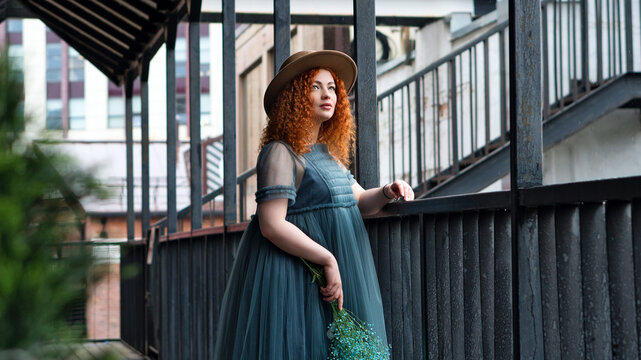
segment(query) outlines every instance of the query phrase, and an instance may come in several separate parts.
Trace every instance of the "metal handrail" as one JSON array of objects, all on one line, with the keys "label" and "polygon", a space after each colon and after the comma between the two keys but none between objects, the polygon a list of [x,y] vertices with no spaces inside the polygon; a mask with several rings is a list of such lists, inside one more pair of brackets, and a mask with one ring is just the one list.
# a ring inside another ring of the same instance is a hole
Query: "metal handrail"
[{"label": "metal handrail", "polygon": [[402,81],[393,87],[383,92],[377,96],[377,101],[381,101],[381,100],[415,81],[426,74],[447,63],[456,57],[469,50],[473,47],[481,43],[489,38],[493,35],[498,33],[504,30],[508,27],[509,21],[506,20],[494,26],[475,39],[466,43],[457,49],[440,58],[408,78]]}]

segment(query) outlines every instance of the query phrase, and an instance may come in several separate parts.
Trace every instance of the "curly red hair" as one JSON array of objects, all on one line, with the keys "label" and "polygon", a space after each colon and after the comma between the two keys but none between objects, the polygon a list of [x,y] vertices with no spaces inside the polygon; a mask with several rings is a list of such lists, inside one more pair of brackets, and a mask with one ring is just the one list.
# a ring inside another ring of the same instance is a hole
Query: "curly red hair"
[{"label": "curly red hair", "polygon": [[[260,148],[273,141],[280,140],[290,145],[296,153],[301,154],[309,152],[314,140],[310,138],[309,131],[314,125],[312,118],[312,104],[310,93],[314,80],[321,68],[314,68],[297,76],[279,94],[268,115],[267,123],[262,132]],[[330,72],[336,85],[337,100],[334,115],[322,124],[319,130],[317,142],[327,144],[331,154],[346,167],[349,166],[355,138],[355,125],[344,84],[331,69],[325,69]]]}]

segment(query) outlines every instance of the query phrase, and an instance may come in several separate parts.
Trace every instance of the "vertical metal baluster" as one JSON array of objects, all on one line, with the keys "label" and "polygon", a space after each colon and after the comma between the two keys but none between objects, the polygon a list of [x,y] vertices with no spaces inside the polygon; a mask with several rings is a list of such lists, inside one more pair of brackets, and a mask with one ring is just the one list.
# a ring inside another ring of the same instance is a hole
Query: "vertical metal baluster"
[{"label": "vertical metal baluster", "polygon": [[619,50],[618,57],[619,55],[619,69],[618,73],[622,73],[623,71],[623,57],[621,45],[621,37],[623,33],[621,29],[622,24],[621,21],[621,5],[618,0],[616,0],[617,8],[617,22],[615,22],[619,25],[617,31],[617,38]]},{"label": "vertical metal baluster", "polygon": [[433,135],[434,139],[433,143],[434,151],[434,176],[440,175],[440,123],[440,113],[439,109],[440,105],[438,84],[438,66],[433,73],[433,100],[435,104],[434,110],[433,125],[434,130]]},{"label": "vertical metal baluster", "polygon": [[422,132],[420,140],[422,155],[422,163],[421,172],[422,180],[418,183],[424,184],[427,178],[427,152],[426,148],[427,142],[427,128],[426,107],[425,98],[426,94],[425,89],[425,74],[420,79],[420,90],[421,108],[420,110],[421,114],[421,118]]},{"label": "vertical metal baluster", "polygon": [[567,64],[568,92],[568,96],[565,97],[568,98],[572,95],[572,68],[571,66],[572,62],[572,58],[571,29],[572,31],[571,22],[571,17],[570,13],[571,9],[571,2],[566,2],[566,15],[567,37]]},{"label": "vertical metal baluster", "polygon": [[[458,155],[456,159],[462,158],[464,155],[464,101],[464,91],[463,84],[464,80],[463,73],[463,57],[462,53],[458,56],[459,62],[459,66],[454,68],[459,70],[456,78],[458,82],[460,78],[460,83],[455,82],[455,86],[457,99],[457,123],[456,125],[458,130],[457,135],[457,147]],[[458,90],[460,87],[460,102],[458,96]]]},{"label": "vertical metal baluster", "polygon": [[484,51],[483,55],[484,59],[484,94],[485,116],[485,143],[484,152],[486,156],[489,152],[490,132],[490,101],[489,72],[489,40],[487,39],[483,41],[484,47]]},{"label": "vertical metal baluster", "polygon": [[613,38],[612,27],[612,20],[610,12],[610,0],[606,0],[606,12],[607,46],[608,68],[608,80],[612,75],[612,69],[613,59],[612,61],[613,52],[612,47],[614,42]]},{"label": "vertical metal baluster", "polygon": [[576,101],[578,97],[578,89],[577,58],[577,45],[576,24],[576,2],[575,0],[571,2],[572,14],[572,26],[571,30],[572,36],[572,48],[573,74],[572,85],[573,101]]},{"label": "vertical metal baluster", "polygon": [[559,76],[558,61],[559,61],[557,41],[558,33],[558,17],[559,19],[558,11],[558,7],[557,0],[553,0],[553,44],[554,54],[553,58],[554,64],[554,102],[556,107],[558,107],[560,103],[559,84]]},{"label": "vertical metal baluster", "polygon": [[450,135],[451,143],[449,147],[451,163],[451,175],[458,174],[458,116],[457,112],[458,106],[457,102],[456,75],[456,60],[453,59],[449,62],[450,74],[449,88],[450,92],[450,123],[451,121],[450,130]]},{"label": "vertical metal baluster", "polygon": [[543,85],[542,93],[543,99],[543,117],[544,119],[548,117],[550,112],[549,91],[549,63],[548,46],[549,42],[548,33],[548,20],[547,16],[548,10],[547,2],[543,1],[541,7],[542,5],[542,14],[541,12],[542,20],[541,22],[542,26],[542,54]]},{"label": "vertical metal baluster", "polygon": [[388,98],[388,134],[389,138],[388,155],[388,165],[389,169],[388,176],[388,181],[393,178],[391,176],[393,169],[392,156],[393,134],[393,130],[391,125],[392,123],[392,99],[393,93]]},{"label": "vertical metal baluster", "polygon": [[587,0],[581,0],[581,38],[582,46],[581,44],[582,54],[582,74],[584,90],[586,92],[590,92],[589,65],[589,43],[588,22],[588,7]]},{"label": "vertical metal baluster", "polygon": [[[401,112],[400,117],[401,125],[400,129],[401,135],[400,139],[401,145],[401,178],[404,179],[404,175],[405,171],[404,172],[405,158],[405,154],[404,141],[405,143],[404,134],[404,118],[405,100],[403,88],[400,89],[401,105]],[[393,180],[396,179],[395,177]]]},{"label": "vertical metal baluster", "polygon": [[476,44],[473,49],[474,59],[474,68],[473,66],[474,74],[474,84],[473,89],[475,94],[473,98],[474,102],[474,113],[473,111],[474,117],[473,146],[472,153],[474,154],[478,146],[478,130],[479,126],[478,121],[479,123],[478,112],[478,98],[479,94],[478,87],[478,65],[477,48]]},{"label": "vertical metal baluster", "polygon": [[602,84],[603,80],[603,58],[602,54],[603,50],[602,27],[602,0],[595,0],[596,33],[597,61],[597,81],[598,85]]},{"label": "vertical metal baluster", "polygon": [[626,35],[625,56],[626,54],[626,72],[633,72],[633,60],[634,56],[633,54],[634,50],[632,40],[632,7],[631,0],[624,0],[625,31]]},{"label": "vertical metal baluster", "polygon": [[499,34],[499,52],[500,82],[500,98],[501,124],[501,132],[500,136],[501,140],[501,144],[505,144],[506,140],[507,124],[507,99],[506,78],[505,55],[505,32],[503,29]]},{"label": "vertical metal baluster", "polygon": [[[409,139],[408,152],[410,154],[409,171],[409,177],[408,177],[410,185],[415,183],[412,182],[413,167],[412,164],[412,122],[411,105],[410,86],[408,83],[407,88],[407,97],[408,101],[407,103],[408,109],[407,107],[408,119],[408,135]],[[418,126],[418,130],[420,133],[420,125],[417,125],[419,117],[418,112],[415,115],[415,125]],[[419,168],[418,161],[420,158],[420,150],[421,149],[417,148],[417,155],[416,153],[417,161],[417,168]],[[417,140],[420,139],[420,134],[417,135]],[[416,101],[418,105],[418,96],[415,101]]]},{"label": "vertical metal baluster", "polygon": [[557,1],[557,5],[559,9],[559,14],[558,18],[559,22],[558,31],[558,42],[559,50],[558,54],[559,60],[559,72],[558,76],[559,78],[559,82],[560,108],[563,109],[565,105],[564,81],[563,60],[563,24],[563,18],[562,13],[563,5],[562,1]]},{"label": "vertical metal baluster", "polygon": [[470,142],[471,150],[470,159],[473,163],[475,149],[474,144],[474,123],[473,100],[473,95],[472,93],[474,88],[472,78],[472,49],[468,50],[469,62],[469,75],[468,73],[469,81],[469,93],[470,115]]},{"label": "vertical metal baluster", "polygon": [[395,126],[394,122],[395,118],[395,108],[394,93],[392,93],[391,96],[391,142],[390,146],[391,150],[392,166],[391,178],[392,182],[395,178],[396,180],[395,169],[395,141],[394,134]]}]

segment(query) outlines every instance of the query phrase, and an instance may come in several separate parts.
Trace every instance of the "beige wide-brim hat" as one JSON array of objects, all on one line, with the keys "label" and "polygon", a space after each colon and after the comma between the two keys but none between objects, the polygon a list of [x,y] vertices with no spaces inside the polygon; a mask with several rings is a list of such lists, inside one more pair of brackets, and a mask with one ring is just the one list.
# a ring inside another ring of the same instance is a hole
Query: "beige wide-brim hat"
[{"label": "beige wide-brim hat", "polygon": [[357,69],[355,62],[346,54],[342,52],[333,50],[321,50],[317,51],[301,51],[291,55],[282,64],[277,74],[267,87],[264,97],[264,107],[267,114],[269,114],[270,110],[283,88],[298,75],[313,68],[330,68],[344,83],[346,92],[349,93],[355,84]]}]

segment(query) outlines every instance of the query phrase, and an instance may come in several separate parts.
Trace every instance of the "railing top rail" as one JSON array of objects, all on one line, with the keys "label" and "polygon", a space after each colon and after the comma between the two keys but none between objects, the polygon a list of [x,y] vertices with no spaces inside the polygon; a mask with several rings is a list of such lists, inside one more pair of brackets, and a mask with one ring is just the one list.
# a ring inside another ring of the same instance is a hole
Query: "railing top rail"
[{"label": "railing top rail", "polygon": [[[520,206],[530,207],[541,206],[552,206],[564,204],[584,203],[610,201],[629,201],[635,199],[641,199],[641,176],[630,177],[540,186],[519,190]],[[372,217],[384,217],[406,215],[452,213],[469,211],[510,209],[510,191],[494,192],[447,196],[415,200],[411,202],[396,202],[385,206],[383,210]]]},{"label": "railing top rail", "polygon": [[563,204],[582,203],[610,201],[616,200],[629,201],[633,199],[641,199],[641,176],[618,178],[552,185],[546,185],[520,190],[520,205],[528,207]]},{"label": "railing top rail", "polygon": [[372,217],[383,217],[399,215],[432,214],[469,211],[476,210],[484,210],[507,209],[510,207],[510,191],[481,193],[447,196],[415,200],[410,202],[394,202],[384,207],[382,211]]},{"label": "railing top rail", "polygon": [[380,101],[393,93],[415,81],[419,78],[453,59],[457,56],[486,40],[491,36],[507,28],[509,22],[507,20],[497,24],[478,37],[470,41],[456,50],[453,51],[437,60],[413,75],[388,90],[383,92],[377,96],[377,101]]}]

